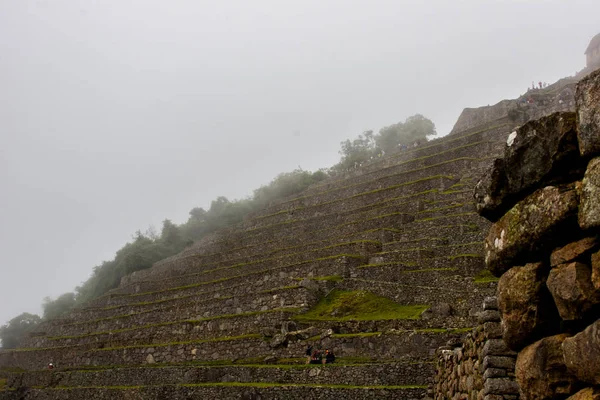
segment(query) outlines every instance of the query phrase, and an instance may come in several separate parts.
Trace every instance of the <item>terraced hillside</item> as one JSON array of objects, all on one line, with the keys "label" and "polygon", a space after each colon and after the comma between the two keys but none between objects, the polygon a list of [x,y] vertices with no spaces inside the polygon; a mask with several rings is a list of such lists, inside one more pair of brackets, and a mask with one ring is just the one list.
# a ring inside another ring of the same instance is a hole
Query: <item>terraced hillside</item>
[{"label": "terraced hillside", "polygon": [[[436,349],[472,329],[483,298],[495,293],[495,280],[484,273],[482,242],[489,223],[476,215],[471,193],[476,180],[501,152],[507,137],[517,123],[505,115],[412,149],[375,160],[356,171],[323,181],[298,196],[275,204],[237,226],[224,230],[153,266],[123,278],[120,287],[61,318],[44,322],[19,349],[0,352],[0,399],[242,399],[422,399],[434,374],[433,356]],[[333,350],[338,358],[332,365],[306,365],[305,351],[309,343],[316,348]],[[47,371],[50,361],[57,367]]]}]

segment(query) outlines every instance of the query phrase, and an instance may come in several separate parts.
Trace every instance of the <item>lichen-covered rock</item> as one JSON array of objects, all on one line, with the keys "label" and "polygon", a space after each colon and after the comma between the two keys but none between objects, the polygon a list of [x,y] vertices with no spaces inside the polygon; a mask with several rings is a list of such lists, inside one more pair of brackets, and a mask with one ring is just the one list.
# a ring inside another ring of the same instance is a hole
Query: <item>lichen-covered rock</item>
[{"label": "lichen-covered rock", "polygon": [[578,134],[578,138],[581,155],[586,157],[600,154],[600,71],[596,71],[583,79],[577,84],[576,98],[577,112]]},{"label": "lichen-covered rock", "polygon": [[514,350],[518,350],[530,343],[540,338],[544,334],[553,334],[558,327],[559,318],[551,296],[544,284],[547,274],[547,268],[541,263],[533,263],[520,267],[514,267],[503,275],[498,283],[498,301],[499,309],[502,315],[503,338],[508,347]]},{"label": "lichen-covered rock", "polygon": [[518,354],[515,373],[520,389],[527,400],[563,398],[574,393],[579,389],[577,379],[567,369],[563,356],[562,343],[568,336],[563,334],[543,338],[525,348]]},{"label": "lichen-covered rock", "polygon": [[535,192],[517,204],[497,222],[490,229],[485,242],[485,258],[488,268],[494,275],[499,276],[514,265],[520,265],[535,260],[541,253],[546,252],[560,245],[567,238],[569,233],[577,228],[576,218],[578,205],[578,196],[572,185],[564,186],[548,186]]},{"label": "lichen-covered rock", "polygon": [[565,340],[562,346],[566,365],[569,371],[582,381],[597,385],[600,384],[600,319],[576,335]]},{"label": "lichen-covered rock", "polygon": [[581,160],[578,146],[576,128],[576,114],[571,112],[553,114],[535,121],[530,121],[512,133],[505,149],[503,160],[496,160],[492,168],[485,173],[483,178],[477,183],[474,194],[476,201],[476,208],[481,215],[493,221],[497,220],[501,216],[517,202],[522,196],[546,185],[572,181],[574,176],[581,172]]},{"label": "lichen-covered rock", "polygon": [[572,396],[571,396],[566,400],[600,400],[600,389],[596,388],[586,388],[582,390],[581,390]]},{"label": "lichen-covered rock", "polygon": [[592,254],[591,258],[591,262],[592,272],[591,279],[595,289],[600,289],[600,251],[593,254]]},{"label": "lichen-covered rock", "polygon": [[596,247],[598,243],[598,239],[597,235],[592,237],[588,237],[566,245],[566,246],[559,248],[552,252],[550,260],[550,265],[554,267],[555,266],[573,261],[582,255]]},{"label": "lichen-covered rock", "polygon": [[597,157],[589,162],[588,166],[583,179],[579,187],[581,202],[578,216],[579,224],[582,229],[587,229],[600,227],[600,157]]},{"label": "lichen-covered rock", "polygon": [[587,311],[600,301],[600,297],[598,291],[593,287],[591,279],[591,270],[587,265],[577,262],[567,263],[556,267],[551,270],[547,280],[547,285],[548,289],[551,293],[560,315],[565,320],[571,320],[582,319],[585,315]]}]

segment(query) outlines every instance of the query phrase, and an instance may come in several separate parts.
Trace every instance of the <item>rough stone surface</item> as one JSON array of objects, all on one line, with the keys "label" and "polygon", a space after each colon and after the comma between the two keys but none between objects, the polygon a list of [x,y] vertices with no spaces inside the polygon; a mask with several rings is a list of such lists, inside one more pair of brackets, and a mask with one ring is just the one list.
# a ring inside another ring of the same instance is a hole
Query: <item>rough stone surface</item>
[{"label": "rough stone surface", "polygon": [[527,262],[534,261],[542,252],[550,250],[563,243],[565,236],[576,228],[576,219],[578,204],[578,195],[571,185],[558,187],[549,186],[539,190],[517,204],[496,223],[491,228],[485,241],[485,258],[488,268],[494,275],[499,276],[514,265],[521,265]]},{"label": "rough stone surface", "polygon": [[508,347],[514,350],[518,350],[528,344],[546,334],[553,332],[557,327],[558,315],[550,294],[544,284],[547,272],[545,266],[541,263],[533,263],[520,267],[515,267],[511,269],[502,276],[498,284],[498,299],[499,309],[502,315],[503,338]]},{"label": "rough stone surface", "polygon": [[596,388],[586,388],[581,390],[572,396],[571,396],[566,400],[600,400],[600,389]]},{"label": "rough stone surface", "polygon": [[596,71],[580,81],[577,86],[576,95],[578,134],[579,145],[581,154],[586,157],[600,154],[600,71]]},{"label": "rough stone surface", "polygon": [[485,381],[484,386],[484,394],[519,394],[519,388],[517,382],[509,379],[503,378],[490,378]]},{"label": "rough stone surface", "polygon": [[600,251],[595,253],[591,256],[591,261],[592,273],[591,277],[592,281],[593,284],[596,289],[600,289]]},{"label": "rough stone surface", "polygon": [[516,130],[505,148],[503,161],[496,160],[493,166],[476,185],[475,192],[476,206],[479,213],[490,220],[495,221],[516,203],[519,197],[545,185],[568,181],[574,166],[581,165],[577,140],[575,113],[556,113],[535,121],[531,121]]},{"label": "rough stone surface", "polygon": [[552,252],[550,260],[550,265],[554,267],[555,266],[569,262],[574,260],[594,248],[598,243],[598,239],[597,235],[592,237],[588,237],[559,248]]},{"label": "rough stone surface", "polygon": [[582,381],[594,384],[600,384],[600,320],[598,320],[581,332],[572,337],[566,339],[562,345],[564,353],[565,362],[568,369]]},{"label": "rough stone surface", "polygon": [[516,374],[517,380],[523,394],[528,400],[539,399],[550,399],[564,397],[574,393],[579,389],[576,378],[568,372],[564,359],[561,345],[568,335],[563,334],[543,338],[532,344],[521,351],[518,356],[516,367]]},{"label": "rough stone surface", "polygon": [[581,199],[578,216],[579,225],[583,229],[597,228],[600,227],[600,197],[600,156],[590,161],[579,189]]},{"label": "rough stone surface", "polygon": [[599,302],[600,298],[599,294],[593,286],[591,279],[591,270],[587,265],[577,262],[563,264],[552,269],[547,280],[547,286],[554,300],[560,315],[564,320],[570,320],[581,319],[593,306]]}]

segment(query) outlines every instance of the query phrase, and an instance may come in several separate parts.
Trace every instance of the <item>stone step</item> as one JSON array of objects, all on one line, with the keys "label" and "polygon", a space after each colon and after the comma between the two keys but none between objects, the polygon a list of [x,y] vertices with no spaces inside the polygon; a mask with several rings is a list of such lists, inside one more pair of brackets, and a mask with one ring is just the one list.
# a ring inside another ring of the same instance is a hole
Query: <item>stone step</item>
[{"label": "stone step", "polygon": [[135,324],[128,319],[122,320],[109,319],[97,324],[80,324],[61,327],[59,336],[35,336],[21,346],[32,348],[42,348],[68,346],[84,346],[90,348],[117,347],[131,345],[161,343],[167,341],[188,341],[210,339],[215,339],[221,337],[239,336],[256,333],[261,328],[280,326],[282,321],[288,320],[298,313],[300,309],[273,309],[264,311],[228,315],[224,314],[206,318],[182,319],[178,312],[177,318],[167,322],[148,324],[141,323]]},{"label": "stone step", "polygon": [[222,296],[239,296],[248,293],[270,290],[297,284],[297,278],[328,276],[347,276],[349,268],[366,263],[366,258],[360,255],[340,254],[317,260],[311,260],[286,266],[269,268],[263,270],[245,274],[241,272],[239,276],[211,281],[201,281],[178,287],[167,286],[163,289],[149,292],[140,292],[132,294],[109,294],[95,300],[94,306],[113,306],[144,302],[152,302],[197,294],[209,291],[220,291]]},{"label": "stone step", "polygon": [[[233,382],[225,383],[218,382],[192,385],[152,386],[133,387],[121,386],[94,387],[88,388],[83,387],[63,388],[29,388],[17,393],[8,392],[2,400],[15,400],[23,398],[44,400],[81,399],[107,400],[126,399],[162,400],[195,399],[203,400],[208,399],[231,400],[247,399],[275,400],[279,399],[294,400],[356,399],[361,400],[419,400],[426,394],[426,387],[418,386],[376,386],[313,385],[315,384],[299,385],[268,383],[245,383],[241,384]],[[260,393],[260,397],[244,397],[247,396],[256,396]]]},{"label": "stone step", "polygon": [[424,266],[429,264],[428,259],[437,258],[449,258],[460,255],[466,255],[483,256],[484,250],[483,242],[472,242],[468,243],[433,247],[420,247],[406,248],[397,250],[393,250],[372,254],[369,260],[369,264],[402,263],[406,265],[420,265]]},{"label": "stone step", "polygon": [[168,365],[152,367],[146,364],[133,367],[73,370],[63,371],[57,369],[50,371],[34,371],[15,375],[8,381],[8,386],[13,388],[24,387],[40,387],[49,388],[57,386],[64,387],[131,386],[150,386],[159,382],[163,385],[192,384],[211,382],[302,384],[327,385],[333,383],[341,385],[395,385],[427,385],[433,376],[435,370],[433,362],[386,362],[355,364],[345,363],[339,358],[337,363],[322,365],[291,364],[287,365],[243,365],[239,364],[225,365]]},{"label": "stone step", "polygon": [[[104,324],[106,320],[111,320],[121,328],[134,324],[142,324],[161,323],[172,321],[174,312],[183,319],[205,318],[222,315],[264,311],[277,308],[303,308],[317,300],[316,294],[300,286],[289,286],[270,290],[245,293],[237,296],[232,294],[237,287],[231,287],[224,293],[220,291],[207,291],[185,296],[151,302],[130,303],[119,306],[113,306],[101,308],[92,308],[70,312],[66,317],[42,322],[43,326],[38,330],[50,335],[61,334],[60,326],[72,324],[97,326],[93,330],[108,329]],[[246,282],[239,285],[246,286]]]},{"label": "stone step", "polygon": [[[49,361],[61,368],[69,368],[81,366],[104,366],[135,365],[153,363],[178,363],[200,361],[204,362],[243,359],[262,359],[272,356],[282,359],[300,357],[304,355],[307,341],[291,342],[281,347],[279,342],[273,343],[258,333],[242,336],[183,342],[170,342],[89,349],[84,346],[72,346],[32,349],[21,348],[0,353],[0,368],[21,368],[27,370],[37,370],[44,369]],[[375,352],[381,359],[406,360],[431,360],[437,347],[444,345],[449,339],[459,337],[465,332],[440,329],[430,329],[417,331],[394,331],[382,333],[334,334],[319,340],[319,347],[333,350],[338,358],[350,357],[371,358]]]},{"label": "stone step", "polygon": [[[329,190],[308,195],[303,192],[303,196],[293,201],[303,201],[303,208],[288,208],[260,217],[250,219],[240,226],[241,229],[257,229],[261,227],[279,223],[287,222],[291,219],[304,219],[312,217],[317,210],[306,206],[306,204],[317,205],[324,203],[320,198],[326,198],[325,202],[330,202],[338,199],[351,197],[357,194],[401,184],[418,181],[432,176],[452,174],[460,176],[482,162],[479,158],[462,156],[448,161],[439,161],[435,164],[420,168],[375,176],[370,180],[358,183],[354,182],[341,186],[330,188]],[[484,153],[490,145],[489,143],[482,143],[478,145]],[[478,148],[475,145],[472,151],[478,152]],[[324,212],[321,207],[317,212]],[[306,202],[311,199],[309,203]]]},{"label": "stone step", "polygon": [[203,270],[199,268],[193,273],[174,275],[157,280],[140,281],[130,285],[122,286],[110,294],[124,294],[151,291],[166,287],[178,287],[205,281],[212,281],[234,277],[243,274],[249,274],[275,268],[280,268],[305,262],[343,254],[353,254],[367,257],[372,254],[381,251],[381,243],[374,241],[361,241],[341,243],[321,248],[315,248],[302,252],[292,253],[278,257],[257,260],[252,262],[212,268]]},{"label": "stone step", "polygon": [[346,174],[341,174],[339,178],[334,177],[315,185],[307,190],[307,192],[319,192],[347,182],[359,181],[365,179],[372,179],[371,176],[379,171],[393,170],[406,164],[412,165],[428,165],[425,163],[438,162],[442,159],[453,159],[461,156],[455,152],[467,147],[467,156],[475,154],[470,147],[473,143],[484,141],[499,141],[504,142],[510,131],[509,125],[502,122],[493,122],[493,124],[483,127],[478,127],[473,130],[457,136],[447,137],[436,139],[418,148],[396,153],[363,166],[356,170]]}]

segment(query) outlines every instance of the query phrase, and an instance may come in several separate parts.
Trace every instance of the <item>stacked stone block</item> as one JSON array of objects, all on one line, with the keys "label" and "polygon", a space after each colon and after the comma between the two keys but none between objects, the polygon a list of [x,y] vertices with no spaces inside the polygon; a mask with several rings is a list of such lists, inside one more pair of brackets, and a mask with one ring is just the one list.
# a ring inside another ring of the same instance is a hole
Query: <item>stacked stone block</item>
[{"label": "stacked stone block", "polygon": [[514,371],[516,360],[516,353],[507,348],[502,339],[502,331],[496,297],[487,297],[483,303],[483,310],[479,315],[479,325],[460,342],[450,343],[437,350],[436,376],[432,394],[436,400],[450,399],[459,400],[491,400],[518,399],[519,390],[514,378]]},{"label": "stacked stone block", "polygon": [[498,286],[498,304],[502,319],[503,339],[507,347],[518,353],[515,373],[523,399],[595,399],[599,397],[600,381],[600,232],[600,70],[579,81],[576,95],[577,113],[559,113],[527,124],[510,134],[504,154],[477,184],[475,193],[478,211],[493,222],[485,242],[486,265],[500,280]]}]

